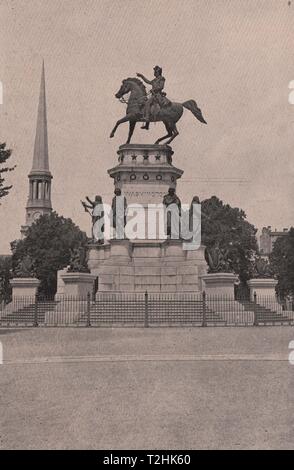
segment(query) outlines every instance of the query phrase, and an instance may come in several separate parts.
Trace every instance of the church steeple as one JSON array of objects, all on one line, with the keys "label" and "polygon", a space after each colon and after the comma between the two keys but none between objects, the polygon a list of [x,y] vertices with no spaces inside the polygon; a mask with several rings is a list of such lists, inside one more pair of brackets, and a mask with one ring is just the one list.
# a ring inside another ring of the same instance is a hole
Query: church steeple
[{"label": "church steeple", "polygon": [[41,80],[39,102],[38,108],[37,123],[36,134],[35,138],[34,151],[32,171],[49,171],[48,143],[47,126],[47,115],[46,102],[45,79],[45,73],[44,62],[43,60],[42,69]]},{"label": "church steeple", "polygon": [[32,168],[28,176],[29,180],[29,195],[26,210],[26,225],[22,229],[22,233],[41,215],[48,214],[52,211],[51,196],[51,182],[52,176],[49,169],[48,141],[47,128],[46,92],[45,89],[45,73],[44,62],[43,60],[38,110],[37,123]]}]

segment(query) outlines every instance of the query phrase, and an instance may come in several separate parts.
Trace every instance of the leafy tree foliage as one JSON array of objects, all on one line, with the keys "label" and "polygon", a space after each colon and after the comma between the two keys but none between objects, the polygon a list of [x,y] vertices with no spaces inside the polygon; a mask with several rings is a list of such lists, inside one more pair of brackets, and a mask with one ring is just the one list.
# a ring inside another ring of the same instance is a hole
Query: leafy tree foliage
[{"label": "leafy tree foliage", "polygon": [[11,287],[9,283],[10,278],[12,277],[11,270],[11,257],[9,256],[0,256],[0,303],[3,302],[8,303],[11,299]]},{"label": "leafy tree foliage", "polygon": [[258,249],[256,237],[257,229],[246,220],[246,215],[244,211],[238,208],[234,208],[225,203],[215,196],[201,202],[202,218],[202,242],[208,249],[217,246],[227,253],[227,259],[232,271],[239,275],[242,284],[252,277],[253,261]]},{"label": "leafy tree foliage", "polygon": [[278,280],[277,293],[282,297],[289,295],[294,296],[294,228],[292,227],[289,231],[287,235],[278,238],[274,244],[273,250],[270,256],[270,261],[271,267],[276,275]]},{"label": "leafy tree foliage", "polygon": [[14,170],[15,166],[11,167],[6,166],[6,161],[10,158],[12,151],[8,149],[6,149],[6,144],[4,143],[0,143],[0,199],[3,197],[7,196],[9,192],[12,187],[11,185],[9,186],[5,185],[5,173],[9,172]]},{"label": "leafy tree foliage", "polygon": [[62,269],[70,264],[71,255],[73,250],[86,246],[87,240],[86,234],[79,229],[71,220],[58,215],[55,211],[51,214],[41,216],[28,230],[26,236],[23,240],[16,241],[11,243],[12,253],[12,267],[14,275],[18,276],[19,268],[28,257],[31,261],[31,275],[36,277],[41,281],[39,293],[48,297],[54,295],[56,291],[57,281],[57,270]]}]

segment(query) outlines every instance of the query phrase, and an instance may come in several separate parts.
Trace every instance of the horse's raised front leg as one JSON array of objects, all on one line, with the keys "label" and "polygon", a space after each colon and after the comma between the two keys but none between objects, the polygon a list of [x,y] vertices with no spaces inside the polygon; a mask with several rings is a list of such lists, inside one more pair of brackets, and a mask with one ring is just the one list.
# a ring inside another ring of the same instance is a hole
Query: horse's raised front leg
[{"label": "horse's raised front leg", "polygon": [[129,123],[129,131],[128,138],[126,144],[129,144],[131,140],[131,138],[133,134],[136,124],[136,121],[134,120],[130,120]]},{"label": "horse's raised front leg", "polygon": [[116,122],[116,123],[110,135],[110,138],[113,138],[117,129],[119,125],[130,120],[131,116],[129,115],[127,115],[123,118],[122,118]]}]

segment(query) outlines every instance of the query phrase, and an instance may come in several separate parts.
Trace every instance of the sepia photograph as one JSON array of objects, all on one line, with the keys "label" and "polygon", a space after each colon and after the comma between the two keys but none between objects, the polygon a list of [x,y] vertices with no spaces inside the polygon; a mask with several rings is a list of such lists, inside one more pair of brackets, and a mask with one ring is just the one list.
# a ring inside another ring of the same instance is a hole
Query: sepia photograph
[{"label": "sepia photograph", "polygon": [[294,0],[0,0],[0,451],[45,451],[52,456],[57,451],[79,451],[84,466],[90,457],[94,467],[171,465],[196,466],[198,451],[294,450],[294,65],[293,45]]}]

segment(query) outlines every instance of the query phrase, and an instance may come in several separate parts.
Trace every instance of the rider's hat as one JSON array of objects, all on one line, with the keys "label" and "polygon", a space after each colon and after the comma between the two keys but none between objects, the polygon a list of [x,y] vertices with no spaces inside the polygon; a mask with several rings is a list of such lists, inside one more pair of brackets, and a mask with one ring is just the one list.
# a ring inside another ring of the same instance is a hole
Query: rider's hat
[{"label": "rider's hat", "polygon": [[154,71],[158,70],[161,74],[162,72],[162,68],[160,66],[156,65],[153,69]]}]

